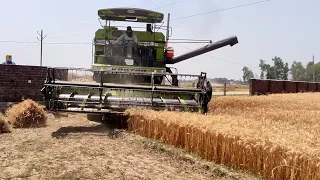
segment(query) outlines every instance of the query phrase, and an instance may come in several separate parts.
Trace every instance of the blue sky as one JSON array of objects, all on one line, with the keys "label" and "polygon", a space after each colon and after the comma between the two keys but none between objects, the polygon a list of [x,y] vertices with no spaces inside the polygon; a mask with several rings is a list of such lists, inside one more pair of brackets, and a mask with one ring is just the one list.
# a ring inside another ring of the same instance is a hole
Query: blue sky
[{"label": "blue sky", "polygon": [[[273,0],[267,2],[245,7],[177,20],[170,22],[173,29],[173,38],[209,39],[216,41],[235,35],[239,38],[239,43],[233,47],[225,47],[180,63],[174,66],[182,73],[198,74],[202,71],[207,72],[209,77],[224,77],[236,79],[240,79],[242,75],[241,69],[245,65],[252,69],[256,75],[260,73],[258,66],[260,58],[270,62],[275,55],[291,64],[294,60],[301,61],[305,64],[312,59],[313,54],[316,62],[320,57],[320,47],[317,42],[320,42],[320,25],[317,20],[320,16],[318,9],[320,1],[312,0],[303,1],[291,0]],[[72,43],[91,43],[94,33],[100,26],[97,15],[97,10],[102,8],[121,7],[126,7],[141,3],[135,7],[155,10],[165,13],[165,19],[170,11],[172,20],[173,19],[210,11],[227,8],[254,2],[254,0],[189,0],[159,9],[155,8],[182,0],[165,0],[161,1],[151,0],[143,4],[144,0],[125,0],[113,1],[93,0],[89,1],[69,0],[42,1],[38,0],[24,1],[20,0],[2,1],[0,39],[2,41],[37,41],[38,32],[42,27],[46,36],[45,42]],[[44,44],[43,66],[90,67],[92,56],[91,45],[76,45]],[[40,44],[0,43],[0,55],[4,60],[7,53],[13,54],[13,59],[17,64],[30,65],[40,65]],[[171,44],[175,49],[175,54],[181,54],[205,44],[183,44],[177,45]]]}]

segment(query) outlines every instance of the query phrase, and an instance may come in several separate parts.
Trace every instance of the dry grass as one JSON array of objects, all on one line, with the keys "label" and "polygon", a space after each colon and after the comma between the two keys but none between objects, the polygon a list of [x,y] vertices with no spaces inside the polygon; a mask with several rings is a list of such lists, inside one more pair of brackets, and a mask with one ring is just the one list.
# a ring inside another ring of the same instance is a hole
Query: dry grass
[{"label": "dry grass", "polygon": [[8,121],[12,124],[14,128],[22,128],[41,127],[45,125],[46,125],[47,115],[44,109],[44,107],[29,99],[27,99],[20,103],[13,106],[6,111],[6,116]]},{"label": "dry grass", "polygon": [[215,99],[210,105],[211,112],[207,116],[198,114],[169,112],[157,112],[145,110],[131,110],[127,112],[131,114],[129,126],[131,131],[136,131],[145,136],[161,140],[169,144],[184,148],[201,156],[206,159],[227,165],[233,168],[247,170],[261,175],[268,178],[273,177],[277,179],[320,179],[320,114],[318,111],[320,104],[316,101],[320,96],[318,93],[307,93],[305,94],[274,95],[255,97],[220,97]]},{"label": "dry grass", "polygon": [[10,133],[12,132],[12,128],[10,124],[6,119],[4,115],[1,113],[0,114],[0,134],[5,133]]}]

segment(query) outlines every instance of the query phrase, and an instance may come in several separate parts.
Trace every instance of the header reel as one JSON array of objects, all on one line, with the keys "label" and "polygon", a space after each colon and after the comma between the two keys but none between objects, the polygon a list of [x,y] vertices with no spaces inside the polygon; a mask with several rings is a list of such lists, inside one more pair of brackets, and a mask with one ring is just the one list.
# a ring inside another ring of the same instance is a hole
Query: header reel
[{"label": "header reel", "polygon": [[[92,113],[122,112],[129,108],[144,108],[156,110],[182,111],[207,113],[207,107],[212,95],[212,88],[210,83],[206,78],[206,72],[199,75],[160,73],[138,72],[124,72],[112,70],[110,71],[101,71],[89,69],[72,69],[48,68],[48,73],[44,87],[42,91],[45,96],[45,103],[48,110],[59,111],[75,112]],[[113,83],[103,83],[104,74],[133,75],[150,77],[151,81],[150,84],[144,85],[130,84],[132,83],[123,84],[115,82]],[[68,73],[68,77],[56,79],[57,73],[62,70]],[[72,71],[81,74],[80,71],[85,73],[78,76],[87,77],[80,80],[74,79]],[[155,77],[164,76],[162,84],[155,84]],[[93,81],[93,74],[100,74],[100,82]],[[169,79],[172,75],[178,79],[179,84],[171,82],[176,78]],[[180,79],[183,77],[190,80]]]}]

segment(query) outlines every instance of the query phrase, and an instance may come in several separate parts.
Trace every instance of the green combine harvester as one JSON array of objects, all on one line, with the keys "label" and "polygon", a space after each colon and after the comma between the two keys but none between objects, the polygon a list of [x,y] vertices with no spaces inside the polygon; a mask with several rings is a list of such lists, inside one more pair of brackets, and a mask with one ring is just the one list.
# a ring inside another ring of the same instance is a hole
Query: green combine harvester
[{"label": "green combine harvester", "polygon": [[[208,109],[208,104],[211,99],[212,93],[212,87],[209,81],[207,81],[206,73],[202,72],[198,75],[183,74],[173,73],[174,68],[166,66],[171,65],[228,45],[233,46],[239,42],[236,36],[230,37],[214,43],[210,43],[200,48],[182,55],[174,57],[173,49],[168,45],[171,29],[169,25],[170,19],[170,14],[168,14],[167,26],[163,26],[163,22],[164,14],[149,10],[132,8],[112,8],[98,10],[98,15],[100,19],[106,21],[104,26],[96,31],[93,41],[93,60],[91,68],[84,70],[92,73],[92,82],[70,81],[63,81],[56,78],[57,71],[64,68],[48,68],[48,73],[44,87],[42,90],[45,96],[45,102],[47,109],[56,111],[75,112],[83,112],[88,114],[88,117],[101,117],[104,113],[115,112],[122,112],[129,108],[147,108],[156,110],[160,110],[200,112],[205,113]],[[137,38],[137,42],[133,38],[121,39],[122,41],[117,41],[120,36],[126,34],[126,28],[121,29],[117,26],[110,26],[113,21],[133,23],[139,24],[144,23],[143,29],[132,27],[133,33]],[[183,77],[192,79],[189,81],[184,81]],[[166,34],[159,32],[160,29],[165,30]]]}]

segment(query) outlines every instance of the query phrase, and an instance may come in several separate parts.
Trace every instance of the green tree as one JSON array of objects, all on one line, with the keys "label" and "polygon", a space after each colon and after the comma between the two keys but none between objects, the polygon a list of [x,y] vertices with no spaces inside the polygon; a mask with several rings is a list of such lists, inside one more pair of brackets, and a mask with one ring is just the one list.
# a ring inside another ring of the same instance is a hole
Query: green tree
[{"label": "green tree", "polygon": [[282,59],[279,57],[275,56],[272,60],[273,61],[273,65],[271,65],[267,64],[264,60],[260,60],[260,62],[259,66],[261,70],[261,73],[260,78],[263,79],[277,79],[286,80],[288,79],[289,67],[288,63],[284,63]]},{"label": "green tree", "polygon": [[244,82],[248,82],[251,78],[254,78],[254,72],[253,74],[252,70],[245,66],[245,68],[244,66],[242,70],[243,72],[243,80]]},{"label": "green tree", "polygon": [[[306,71],[307,81],[313,81],[313,63],[311,60],[307,65],[306,67]],[[315,81],[319,81],[320,79],[320,62],[319,62],[315,64],[314,63]]]},{"label": "green tree", "polygon": [[289,70],[288,63],[284,63],[280,57],[275,56],[272,60],[274,64],[273,67],[272,71],[274,76],[274,79],[288,80],[288,76]]},{"label": "green tree", "polygon": [[260,79],[265,79],[266,77],[267,72],[270,67],[270,65],[265,63],[265,61],[264,60],[260,60],[260,62],[259,66],[261,70]]},{"label": "green tree", "polygon": [[271,67],[268,67],[266,75],[266,79],[277,79],[276,70],[277,69],[273,66],[269,66]]},{"label": "green tree", "polygon": [[288,80],[289,78],[289,74],[290,68],[289,70],[289,65],[286,61],[283,71],[283,78],[284,80]]},{"label": "green tree", "polygon": [[301,62],[294,61],[291,66],[290,71],[291,77],[292,75],[292,80],[297,81],[306,81],[308,80],[307,75],[307,70]]}]

